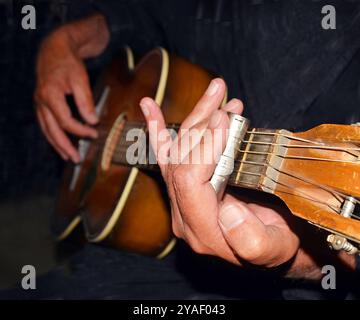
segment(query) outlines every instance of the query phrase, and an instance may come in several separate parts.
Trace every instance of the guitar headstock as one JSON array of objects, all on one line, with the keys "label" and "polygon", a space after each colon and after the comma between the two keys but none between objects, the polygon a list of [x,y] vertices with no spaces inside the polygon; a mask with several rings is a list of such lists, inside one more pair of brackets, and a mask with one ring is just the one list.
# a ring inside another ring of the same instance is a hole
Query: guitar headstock
[{"label": "guitar headstock", "polygon": [[331,232],[328,241],[331,247],[337,250],[344,250],[350,253],[357,253],[360,242],[360,125],[340,125],[324,124],[307,131],[299,133],[293,133],[283,130],[277,131],[277,137],[271,151],[272,156],[268,160],[269,164],[263,179],[263,185],[268,186],[272,183],[272,192],[281,198],[295,215],[319,227]]}]

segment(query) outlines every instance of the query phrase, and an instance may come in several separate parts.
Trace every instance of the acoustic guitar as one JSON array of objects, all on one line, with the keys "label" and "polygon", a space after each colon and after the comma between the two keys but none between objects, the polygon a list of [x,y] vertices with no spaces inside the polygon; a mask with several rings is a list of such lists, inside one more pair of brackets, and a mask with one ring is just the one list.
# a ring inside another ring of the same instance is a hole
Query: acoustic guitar
[{"label": "acoustic guitar", "polygon": [[[171,250],[175,242],[171,230],[171,222],[166,190],[155,165],[145,160],[141,164],[129,165],[125,153],[135,141],[127,138],[130,130],[146,128],[139,104],[141,97],[152,96],[161,107],[170,128],[177,128],[189,113],[208,86],[213,76],[201,68],[179,57],[170,55],[161,47],[150,52],[135,66],[131,50],[127,47],[120,56],[114,60],[101,76],[95,94],[98,102],[96,108],[100,121],[98,125],[99,138],[93,141],[79,140],[79,149],[82,159],[81,164],[69,164],[65,171],[52,223],[53,232],[59,241],[69,236],[78,225],[83,224],[87,241],[109,245],[121,249],[161,258]],[[282,200],[294,215],[330,232],[328,242],[332,248],[353,254],[358,252],[357,246],[360,242],[360,125],[323,124],[305,132],[295,133],[280,129],[274,130],[250,128],[248,119],[238,116],[232,116],[231,129],[234,134],[229,138],[228,145],[211,181],[220,196],[226,186],[254,189],[273,194]],[[231,150],[234,167],[227,173],[222,170]],[[147,143],[144,152],[145,156],[151,154]]]}]

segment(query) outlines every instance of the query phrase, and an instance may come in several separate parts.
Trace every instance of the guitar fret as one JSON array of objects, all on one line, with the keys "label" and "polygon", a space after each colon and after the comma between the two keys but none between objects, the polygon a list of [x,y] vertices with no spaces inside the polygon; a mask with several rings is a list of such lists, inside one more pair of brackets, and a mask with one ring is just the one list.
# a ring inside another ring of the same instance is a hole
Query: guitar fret
[{"label": "guitar fret", "polygon": [[[271,143],[275,140],[274,130],[261,130],[261,132],[268,132],[268,134],[256,134],[258,129],[253,129],[248,132],[244,139],[245,142],[241,143],[239,157],[236,161],[240,164],[237,166],[235,165],[234,173],[231,175],[229,184],[238,186],[249,187],[256,189],[260,187],[263,175],[267,166],[267,161],[271,150]],[[259,144],[256,142],[269,142],[265,144]]]},{"label": "guitar fret", "polygon": [[[117,143],[116,147],[113,154],[112,162],[116,164],[127,165],[129,164],[126,158],[126,152],[130,146],[137,142],[135,141],[127,141],[126,137],[129,131],[133,129],[138,130],[146,133],[145,141],[145,145],[141,145],[138,150],[139,154],[135,155],[138,161],[137,162],[136,167],[150,169],[152,170],[156,168],[157,170],[157,164],[150,164],[150,158],[149,160],[150,152],[150,145],[149,138],[147,132],[147,128],[146,124],[139,122],[132,122],[128,123],[124,126],[123,132]],[[177,124],[169,124],[167,127],[168,130],[173,130],[178,131],[180,126]],[[151,156],[155,159],[153,152],[151,152]],[[129,160],[137,160],[133,158]],[[137,135],[140,136],[141,134]]]},{"label": "guitar fret", "polygon": [[[245,136],[243,141],[239,146],[240,148],[238,158],[235,162],[234,171],[230,177],[229,182],[230,185],[242,186],[248,188],[252,188],[256,189],[260,186],[267,164],[268,157],[271,152],[271,144],[275,140],[274,130],[258,130],[254,128],[249,131]],[[152,170],[159,170],[157,164],[150,164],[150,145],[146,127],[143,123],[137,122],[131,122],[124,125],[123,131],[117,143],[113,153],[112,162],[116,164],[124,165],[128,165],[128,161],[138,160],[135,167]],[[140,130],[146,133],[145,145],[139,147],[136,154],[132,155],[131,159],[126,159],[126,152],[130,146],[137,142],[135,141],[127,141],[126,136],[131,129]],[[169,124],[166,129],[178,131],[180,125],[176,124]],[[267,142],[262,145],[257,142]],[[265,134],[256,134],[260,131]],[[152,154],[153,160],[156,160],[152,152]]]},{"label": "guitar fret", "polygon": [[[240,181],[240,178],[242,170],[244,166],[244,160],[245,162],[248,155],[248,151],[250,151],[251,143],[252,139],[253,141],[254,136],[253,131],[254,133],[255,128],[251,130],[249,138],[247,140],[250,142],[246,144],[245,150],[242,156],[242,161],[240,162],[240,166],[236,174],[236,178],[235,180],[236,182]],[[240,145],[240,149],[242,146],[243,145]]]}]

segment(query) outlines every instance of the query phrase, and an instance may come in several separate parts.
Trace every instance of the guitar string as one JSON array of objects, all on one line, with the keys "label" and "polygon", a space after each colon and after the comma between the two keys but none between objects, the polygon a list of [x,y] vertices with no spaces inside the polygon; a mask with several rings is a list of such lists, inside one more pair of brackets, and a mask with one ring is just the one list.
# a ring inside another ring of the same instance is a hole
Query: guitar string
[{"label": "guitar string", "polygon": [[[343,197],[348,197],[348,196],[333,189],[320,184],[317,184],[312,181],[306,179],[281,170],[279,170],[268,164],[252,161],[245,161],[244,159],[243,163],[247,164],[265,166],[269,166],[275,170],[276,170],[283,174],[288,175],[294,178],[302,181],[317,187],[331,193],[339,201],[343,201]],[[239,172],[245,174],[250,174],[260,176],[264,176],[271,180],[275,183],[291,190],[295,190],[300,193],[303,193],[306,197],[302,196],[302,197],[311,201],[319,203],[325,205],[338,214],[340,213],[336,208],[323,201],[317,199],[310,196],[304,192],[297,189],[293,186],[284,184],[276,181],[272,178],[267,175],[248,172],[244,171]],[[355,214],[350,215],[355,218],[360,220],[360,217]],[[355,200],[356,203],[360,203],[356,198]],[[291,194],[296,196],[295,192]],[[265,188],[267,186],[263,185]],[[340,199],[336,197],[337,195]],[[240,183],[243,184],[243,182]],[[283,191],[278,191],[281,192]]]},{"label": "guitar string", "polygon": [[[335,196],[346,198],[350,196],[350,195],[345,194],[325,185],[318,183],[315,182],[310,179],[309,179],[295,175],[295,174],[291,173],[278,169],[270,164],[268,163],[262,163],[254,161],[250,161],[244,160],[243,163],[253,165],[263,166],[267,166],[279,172],[280,173],[287,175],[295,179],[297,179],[304,182],[319,188],[325,191],[329,192]],[[360,204],[360,200],[356,199],[355,200],[356,203]],[[240,171],[241,175],[242,171]]]},{"label": "guitar string", "polygon": [[[323,201],[321,201],[315,198],[310,197],[306,197],[299,195],[298,195],[295,193],[288,192],[280,190],[278,190],[278,192],[283,193],[290,194],[288,195],[298,196],[305,199],[309,200],[313,202],[322,204],[328,207],[335,212],[335,213],[340,215],[341,214],[341,210],[334,207],[327,203]],[[270,179],[275,183],[281,185],[286,188],[288,188],[291,190],[299,191],[296,187],[289,185],[288,185],[274,181],[271,177],[266,177]],[[349,215],[355,219],[360,221],[360,216],[354,213],[352,213]],[[263,187],[265,188],[269,188],[266,185],[262,184],[259,185]]]},{"label": "guitar string", "polygon": [[[258,176],[259,177],[264,176],[272,180],[273,182],[278,183],[269,176],[265,175],[262,173],[252,173],[248,171],[240,170],[241,171],[236,171],[239,172],[241,174],[245,173],[245,174]],[[339,201],[343,201],[343,200],[340,195],[335,194],[335,190],[328,189],[325,190],[326,187],[324,186],[322,186],[322,190],[323,188],[325,191],[329,192]],[[267,164],[264,164],[252,161],[243,161],[242,163],[246,164],[262,166],[271,166]],[[240,182],[235,181],[235,184],[241,184],[244,182],[242,181],[238,181]],[[279,173],[282,173],[287,174],[283,171]],[[321,188],[321,184],[320,186],[315,186]],[[303,179],[299,178],[297,179],[301,180]]]},{"label": "guitar string", "polygon": [[[278,132],[258,131],[247,131],[247,133],[250,133],[254,135],[262,135],[277,136],[281,136],[289,139],[303,142],[307,143],[311,143],[315,145],[321,146],[325,146],[327,145],[319,141],[302,138],[291,135]],[[124,128],[128,127],[133,128],[142,129],[146,129],[147,127],[145,123],[141,122],[137,122],[133,121],[134,122],[127,122],[124,124]],[[169,124],[166,127],[169,129],[181,128],[179,124]],[[345,148],[350,150],[354,149],[358,151],[360,148]],[[103,129],[105,130],[100,130],[103,131],[108,132],[109,130],[107,129]],[[242,142],[246,142],[248,141],[244,141]]]},{"label": "guitar string", "polygon": [[[254,175],[260,177],[265,177],[269,179],[275,183],[291,190],[295,190],[299,193],[303,193],[306,197],[298,195],[295,193],[288,193],[291,195],[299,196],[310,201],[322,204],[328,207],[336,213],[339,214],[342,212],[338,209],[323,201],[317,199],[300,190],[294,186],[289,184],[282,183],[275,180],[266,174],[250,172],[245,171],[241,171],[241,173],[249,175]],[[340,196],[341,194],[344,198],[349,196],[323,186],[322,188],[334,195],[336,199],[341,202],[345,200]],[[263,184],[256,184],[244,181],[239,182],[234,182],[231,184],[240,185],[248,185],[254,187],[258,185],[268,189],[269,187]],[[353,213],[349,215],[355,218],[355,219],[360,220],[360,216]],[[339,193],[339,198],[333,193]],[[293,176],[296,180],[301,178]],[[360,202],[357,199],[354,200],[358,203]],[[288,173],[281,171],[281,173],[288,174]],[[277,190],[283,193],[286,191]]]},{"label": "guitar string", "polygon": [[[281,136],[293,140],[300,141],[306,143],[315,144],[313,145],[291,145],[268,142],[242,140],[243,143],[250,143],[256,145],[256,144],[274,146],[280,146],[288,148],[293,148],[322,149],[329,150],[346,152],[356,157],[360,156],[357,154],[351,153],[351,151],[360,151],[360,148],[340,147],[329,146],[317,141],[306,139],[285,134],[276,132],[256,131],[246,131],[249,133],[258,135]],[[126,122],[124,125],[125,133],[120,136],[124,137],[129,130],[128,127],[133,128],[142,129],[146,129],[146,124],[139,122]],[[167,126],[168,129],[174,128],[178,128],[180,126],[176,124],[172,124]],[[121,145],[115,150],[121,152]],[[324,157],[322,161],[327,161]],[[332,158],[331,161],[335,161]],[[132,143],[134,141],[129,141]],[[127,147],[126,145],[123,147]]]},{"label": "guitar string", "polygon": [[[344,161],[332,159],[316,158],[305,157],[304,157],[289,156],[284,158],[288,158],[299,159],[318,160],[324,161],[343,162],[348,162],[355,163],[358,161]],[[317,185],[319,187],[330,192],[336,197],[335,190],[326,188],[322,185]],[[249,164],[266,165],[262,163],[258,163],[247,161],[241,161],[237,160],[237,162],[240,162]],[[248,153],[266,154],[270,154],[271,153],[261,152],[256,152],[248,151]],[[297,179],[302,180],[305,182],[307,181],[298,177],[296,177]],[[311,184],[315,185],[313,182],[306,182]],[[285,172],[281,172],[286,174],[288,174]],[[347,196],[345,195],[341,195],[345,197]],[[242,151],[244,150],[240,150],[240,152]]]},{"label": "guitar string", "polygon": [[[259,131],[247,131],[247,133],[250,133],[256,135],[280,136],[285,137],[289,139],[303,142],[310,143],[317,145],[322,145],[324,146],[325,144],[319,141],[307,139],[286,134],[277,132]],[[124,124],[124,128],[131,129],[135,128],[138,129],[145,129],[148,127],[142,122],[127,122]],[[176,129],[180,128],[180,125],[176,124],[167,124],[167,129]],[[100,131],[108,132],[110,130],[106,129],[100,129]]]},{"label": "guitar string", "polygon": [[[281,136],[294,140],[310,143],[321,145],[325,144],[319,141],[307,139],[291,135],[278,132],[260,131],[248,131],[245,133],[250,133],[256,135],[264,135],[277,136]],[[142,129],[146,129],[147,127],[146,123],[142,122],[130,121],[132,122],[126,122],[123,127],[137,128]],[[172,123],[174,124],[168,124],[165,126],[169,129],[176,128],[180,128],[179,124]]]},{"label": "guitar string", "polygon": [[[271,180],[275,183],[283,186],[290,189],[290,190],[294,190],[301,194],[301,193],[307,197],[301,196],[304,198],[313,202],[319,203],[325,205],[338,214],[341,212],[335,207],[323,201],[317,199],[309,195],[305,192],[298,189],[292,185],[288,184],[289,185],[283,184],[285,183],[278,182],[269,176],[265,174],[256,173],[252,172],[247,172],[243,170],[239,173],[259,176],[264,176]],[[271,166],[275,170],[279,171],[279,172],[290,176],[295,179],[300,180],[307,183],[324,190],[332,194],[340,203],[344,201],[344,198],[348,197],[348,196],[333,189],[321,184],[317,184],[309,180],[303,179],[305,178],[298,177],[282,170],[278,170]],[[243,161],[243,163],[247,164],[265,166],[270,164],[266,164],[252,161]],[[254,187],[257,185],[241,181],[240,184],[246,184],[251,185]],[[357,219],[360,219],[360,217],[355,214],[351,215]],[[360,202],[356,199],[354,200],[358,203]],[[291,195],[299,196],[294,193]],[[267,186],[263,185],[265,188],[269,188]],[[237,181],[236,185],[240,185]],[[284,192],[283,190],[279,192]]]},{"label": "guitar string", "polygon": [[[307,139],[291,135],[278,132],[258,131],[248,131],[245,133],[249,133],[253,135],[260,135],[279,136],[284,137],[289,139],[303,142],[307,143],[311,143],[315,145],[327,147],[331,147],[332,148],[331,146],[326,146],[326,144],[322,142],[314,140]],[[167,128],[170,129],[173,127],[171,126],[179,128],[179,124],[170,124]],[[353,150],[353,149],[359,152],[360,148],[346,148],[346,150]],[[142,128],[146,128],[146,124],[144,127],[140,122],[140,127]],[[128,126],[133,126],[130,122]],[[245,142],[250,142],[248,141],[242,141]]]},{"label": "guitar string", "polygon": [[333,151],[339,151],[348,153],[353,155],[354,156],[358,157],[360,155],[350,152],[353,151],[360,151],[360,148],[356,147],[337,147],[325,145],[314,145],[316,146],[308,145],[290,145],[278,143],[255,141],[252,142],[247,140],[243,140],[242,143],[248,143],[260,145],[279,146],[281,147],[292,148],[315,149],[321,149]]},{"label": "guitar string", "polygon": [[358,160],[342,160],[327,158],[311,157],[299,156],[283,155],[279,153],[266,152],[256,151],[249,151],[241,149],[236,150],[241,153],[253,154],[264,155],[271,155],[278,156],[285,159],[305,160],[323,161],[330,162],[350,163],[360,163],[360,159]]},{"label": "guitar string", "polygon": [[[352,196],[338,191],[332,187],[330,187],[320,183],[317,183],[308,178],[297,176],[296,174],[280,170],[270,165],[274,170],[276,170],[281,173],[287,175],[291,177],[302,181],[309,184],[317,187],[323,190],[331,193],[335,196],[337,195],[340,197],[346,198],[350,196]],[[358,204],[360,204],[360,202],[358,199],[354,198],[354,201]]]},{"label": "guitar string", "polygon": [[249,133],[255,135],[264,135],[275,136],[279,136],[287,138],[293,140],[320,145],[324,145],[324,143],[318,141],[302,138],[295,136],[282,133],[278,132],[274,132],[258,131],[248,131],[245,133]]},{"label": "guitar string", "polygon": [[[295,148],[318,149],[322,149],[336,151],[340,151],[344,152],[351,153],[351,151],[360,151],[360,147],[339,147],[326,145],[322,144],[323,145],[318,145],[312,146],[314,145],[292,145],[277,143],[249,140],[243,140],[239,142],[242,143],[249,143],[255,145],[260,145],[277,146],[289,148]],[[120,148],[124,146],[125,145],[118,144],[118,148]],[[134,141],[126,141],[130,144],[134,143]],[[354,154],[352,155],[357,157],[360,155],[358,154]],[[126,136],[124,134],[120,136],[122,137]]]},{"label": "guitar string", "polygon": [[[301,138],[279,133],[272,133],[266,132],[254,131],[254,134],[277,136],[281,136],[286,138],[307,143],[312,143],[315,145],[292,145],[277,143],[268,142],[243,140],[242,143],[249,143],[255,145],[260,145],[277,146],[289,148],[295,148],[316,149],[323,149],[333,151],[340,151],[348,153],[358,158],[359,154],[352,153],[351,151],[360,151],[360,148],[356,147],[339,147],[326,145],[322,143],[315,141]],[[126,144],[117,146],[116,150],[120,150],[124,147],[128,147]],[[130,141],[128,142],[132,143],[135,141]],[[125,133],[120,136],[125,136]]]},{"label": "guitar string", "polygon": [[[355,164],[360,163],[360,159],[358,155],[356,155],[350,154],[354,157],[359,158],[358,160],[348,160],[336,159],[328,158],[312,157],[289,155],[283,155],[279,153],[269,152],[254,151],[250,151],[242,149],[238,149],[237,151],[241,153],[253,154],[264,155],[271,155],[278,156],[285,159],[301,160],[305,160],[320,161],[327,162],[344,163]],[[136,143],[133,141],[128,145],[122,145],[115,148],[114,154],[115,156],[119,156],[126,151],[131,144]],[[255,140],[248,143],[255,144],[256,144]],[[284,147],[290,147],[292,146],[282,145]],[[338,151],[342,151],[340,150],[335,150]],[[272,144],[270,145],[274,145],[276,144]]]},{"label": "guitar string", "polygon": [[[290,184],[287,185],[287,184],[279,182],[277,182],[272,178],[268,176],[266,177],[278,185],[288,188],[295,191],[292,195],[299,196],[309,200],[313,202],[322,204],[326,206],[332,210],[336,213],[339,214],[341,213],[341,209],[334,206],[322,200],[320,200],[312,196]],[[340,203],[341,203],[345,200],[341,198],[341,199],[336,198],[336,200]],[[298,195],[295,193],[303,194],[305,196]],[[276,190],[279,192],[285,193],[281,190]],[[262,184],[265,188],[266,186]]]},{"label": "guitar string", "polygon": [[[336,213],[340,215],[341,215],[341,211],[340,207],[338,210],[337,208],[332,206],[324,201],[321,201],[315,198],[311,197],[310,197],[304,192],[299,191],[296,187],[289,185],[288,185],[274,181],[272,178],[268,177],[267,178],[271,179],[275,183],[287,188],[292,189],[300,193],[300,192],[307,196],[307,197],[302,196],[298,195],[295,193],[286,192],[281,190],[278,190],[278,192],[285,193],[287,193],[291,195],[298,196],[316,203],[319,203],[324,205],[328,207]],[[354,213],[352,213],[349,215],[357,220],[360,220],[360,216]],[[266,186],[262,184],[260,185],[266,188]]]},{"label": "guitar string", "polygon": [[[261,177],[265,177],[271,180],[276,184],[280,185],[291,190],[295,190],[299,193],[302,193],[306,196],[297,195],[296,193],[292,193],[279,190],[278,191],[278,192],[287,193],[291,195],[298,196],[316,203],[318,203],[326,206],[333,211],[338,214],[340,214],[340,210],[335,207],[321,200],[315,198],[302,191],[291,185],[275,181],[274,179],[269,176],[265,174],[255,173],[250,172],[242,171],[242,173],[251,175],[255,175]],[[259,185],[267,189],[269,189],[269,187],[261,183],[262,184],[256,184],[248,182],[241,182],[241,185],[245,184],[250,186],[255,187]],[[355,218],[360,220],[360,217],[354,214],[350,214]],[[340,199],[336,199],[340,202],[344,199],[338,200]],[[238,185],[238,182],[234,184]]]},{"label": "guitar string", "polygon": [[[276,135],[280,135],[288,138],[308,143],[315,143],[318,145],[314,146],[295,145],[291,146],[280,144],[265,142],[251,141],[252,144],[275,145],[287,147],[300,147],[317,148],[321,148],[333,150],[340,151],[360,150],[360,148],[347,148],[327,146],[322,143],[300,138],[287,135],[283,134],[266,132],[252,131],[251,134],[259,134],[275,136]],[[345,161],[333,159],[319,158],[311,157],[289,156],[285,156],[285,158],[299,159],[314,160],[328,161],[337,162],[348,162],[355,163],[359,161]],[[246,153],[263,154],[269,154],[271,153],[261,152],[248,151]],[[305,179],[293,176],[295,178],[314,185],[317,186],[312,182],[306,181]],[[252,164],[265,165],[265,164],[246,161],[245,163]],[[331,191],[332,194],[337,193],[340,195],[340,193],[330,188],[329,192]],[[286,172],[281,171],[277,170],[281,173],[286,174],[292,176],[292,175]],[[326,190],[325,186],[318,185],[319,188]],[[128,124],[127,126],[131,127],[135,127],[135,124]],[[245,150],[239,150],[239,152],[246,152]],[[121,135],[121,139],[123,139],[124,135]],[[356,198],[356,202],[359,203],[359,202]],[[177,126],[175,125],[172,127],[174,128]],[[242,142],[247,142],[246,140]],[[279,155],[278,153],[274,155]],[[276,170],[276,168],[272,168]]]}]

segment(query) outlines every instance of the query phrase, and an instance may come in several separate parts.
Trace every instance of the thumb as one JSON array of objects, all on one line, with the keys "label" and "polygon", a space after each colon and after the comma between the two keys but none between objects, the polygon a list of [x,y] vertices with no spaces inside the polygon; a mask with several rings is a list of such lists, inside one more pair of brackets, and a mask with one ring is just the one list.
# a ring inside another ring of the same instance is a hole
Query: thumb
[{"label": "thumb", "polygon": [[219,214],[219,225],[228,244],[239,258],[252,264],[270,267],[274,267],[286,262],[292,258],[296,251],[297,245],[296,241],[289,230],[273,225],[266,225],[251,211],[249,207],[239,202],[224,204],[221,208]]}]

